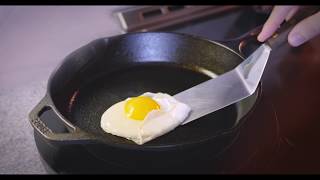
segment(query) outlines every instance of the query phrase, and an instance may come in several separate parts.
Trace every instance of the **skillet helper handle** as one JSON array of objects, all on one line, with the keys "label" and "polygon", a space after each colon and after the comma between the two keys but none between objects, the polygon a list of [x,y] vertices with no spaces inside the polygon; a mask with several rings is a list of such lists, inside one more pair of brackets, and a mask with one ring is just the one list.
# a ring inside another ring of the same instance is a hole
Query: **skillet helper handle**
[{"label": "skillet helper handle", "polygon": [[[86,142],[90,142],[92,139],[88,134],[80,130],[79,129],[67,124],[57,113],[50,104],[47,95],[32,109],[32,110],[29,114],[29,120],[35,131],[39,133],[41,136],[47,140],[60,143],[76,144]],[[63,123],[71,132],[65,133],[56,133],[52,130],[41,120],[40,115],[47,111],[53,111],[54,113]]]},{"label": "skillet helper handle", "polygon": [[319,11],[319,7],[317,8],[306,8],[302,9],[293,17],[288,21],[283,23],[273,36],[268,39],[266,43],[273,49],[275,49],[287,43],[288,36],[290,32],[295,26],[297,24],[302,20],[312,15],[318,11]]}]

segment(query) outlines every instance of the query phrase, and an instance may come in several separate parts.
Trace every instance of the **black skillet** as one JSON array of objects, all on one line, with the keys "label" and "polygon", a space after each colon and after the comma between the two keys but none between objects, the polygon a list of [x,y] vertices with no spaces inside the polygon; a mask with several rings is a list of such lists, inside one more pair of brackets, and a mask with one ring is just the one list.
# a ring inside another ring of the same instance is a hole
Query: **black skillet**
[{"label": "black skillet", "polygon": [[[261,83],[253,95],[241,101],[178,128],[173,131],[143,145],[138,145],[128,140],[105,133],[100,127],[100,117],[105,110],[112,105],[129,97],[137,96],[145,92],[163,92],[173,95],[177,93],[209,79],[212,73],[220,75],[234,68],[243,61],[244,57],[252,52],[260,44],[255,41],[257,32],[262,28],[259,28],[239,38],[232,41],[221,43],[183,34],[161,32],[133,33],[111,37],[98,39],[80,48],[66,57],[61,64],[52,74],[48,82],[46,95],[30,114],[30,121],[36,132],[49,142],[57,146],[62,145],[82,144],[89,153],[100,159],[137,172],[176,172],[177,166],[184,172],[189,172],[193,169],[199,169],[204,162],[215,157],[229,146],[236,137],[239,128],[245,121],[247,115],[253,111],[261,93]],[[47,111],[53,111],[60,120],[55,122],[41,118],[41,114]],[[284,40],[288,31],[282,34]]]}]

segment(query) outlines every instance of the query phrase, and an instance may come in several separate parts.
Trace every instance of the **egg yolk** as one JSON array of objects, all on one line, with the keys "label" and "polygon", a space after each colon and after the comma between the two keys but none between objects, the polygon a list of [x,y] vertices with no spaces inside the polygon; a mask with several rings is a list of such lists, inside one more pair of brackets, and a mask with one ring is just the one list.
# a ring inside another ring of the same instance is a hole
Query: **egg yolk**
[{"label": "egg yolk", "polygon": [[146,116],[150,111],[160,109],[160,107],[158,103],[151,98],[149,97],[143,96],[140,96],[131,98],[129,100],[128,99],[125,105],[125,113],[128,118],[136,120],[144,120]]}]

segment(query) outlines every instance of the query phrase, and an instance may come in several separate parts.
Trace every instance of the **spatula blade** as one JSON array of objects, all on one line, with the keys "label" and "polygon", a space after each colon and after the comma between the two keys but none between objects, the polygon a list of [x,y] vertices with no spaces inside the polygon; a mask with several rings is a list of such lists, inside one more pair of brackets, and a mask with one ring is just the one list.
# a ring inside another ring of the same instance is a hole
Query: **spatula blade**
[{"label": "spatula blade", "polygon": [[191,112],[186,120],[181,124],[183,125],[215,111],[237,102],[253,94],[257,87],[261,78],[270,53],[271,49],[268,45],[262,44],[259,48],[240,64],[236,68],[217,77],[204,82],[184,91],[179,93],[174,96],[177,100],[190,106]]}]

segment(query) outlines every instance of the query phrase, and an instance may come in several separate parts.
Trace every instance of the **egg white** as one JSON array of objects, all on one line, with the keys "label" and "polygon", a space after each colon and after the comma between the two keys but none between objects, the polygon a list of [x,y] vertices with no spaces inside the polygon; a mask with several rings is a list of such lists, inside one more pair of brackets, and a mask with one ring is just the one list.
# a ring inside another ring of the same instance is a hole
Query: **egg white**
[{"label": "egg white", "polygon": [[125,115],[124,111],[124,107],[126,102],[129,98],[124,101],[119,102],[115,104],[108,109],[104,112],[101,118],[101,127],[105,132],[131,140],[140,145],[145,143],[171,131],[181,124],[187,117],[191,110],[189,106],[178,101],[171,96],[167,94],[161,93],[153,93],[148,92],[141,95],[144,96],[149,96],[159,104],[160,108],[159,110],[154,110],[148,113],[148,114],[143,121],[136,120],[130,119]]}]

